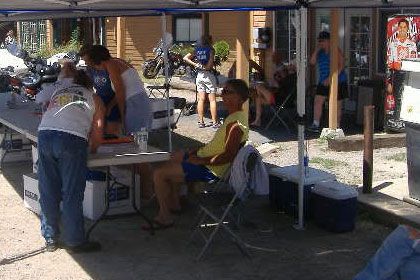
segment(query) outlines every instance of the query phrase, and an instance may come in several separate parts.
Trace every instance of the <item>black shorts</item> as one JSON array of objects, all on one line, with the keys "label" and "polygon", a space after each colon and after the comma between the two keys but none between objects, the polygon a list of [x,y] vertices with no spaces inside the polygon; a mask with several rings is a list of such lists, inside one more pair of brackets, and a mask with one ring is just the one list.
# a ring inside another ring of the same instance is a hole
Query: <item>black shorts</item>
[{"label": "black shorts", "polygon": [[[343,82],[338,84],[338,100],[342,100],[348,97],[348,86],[347,82]],[[329,95],[329,91],[330,87],[329,86],[325,86],[321,84],[318,84],[317,88],[316,95],[319,95],[328,97]]]}]

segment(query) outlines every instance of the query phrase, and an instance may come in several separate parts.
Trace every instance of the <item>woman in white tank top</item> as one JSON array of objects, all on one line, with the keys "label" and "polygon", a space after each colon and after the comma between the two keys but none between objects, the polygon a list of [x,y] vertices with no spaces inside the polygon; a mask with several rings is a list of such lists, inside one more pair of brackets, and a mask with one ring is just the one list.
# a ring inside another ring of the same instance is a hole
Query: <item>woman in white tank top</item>
[{"label": "woman in white tank top", "polygon": [[[139,131],[143,128],[149,129],[152,120],[151,115],[151,103],[136,69],[135,69],[127,62],[121,59],[111,57],[109,51],[106,47],[99,45],[95,45],[90,47],[83,57],[87,65],[97,70],[104,70],[108,71],[112,86],[115,93],[114,99],[109,102],[106,109],[106,116],[110,113],[112,108],[117,104],[121,115],[121,119],[123,127],[123,131],[127,134],[132,134]],[[152,171],[150,163],[139,164],[139,171],[143,184],[141,196],[145,197],[150,197],[153,192],[152,178],[151,177]]]},{"label": "woman in white tank top", "polygon": [[106,47],[99,45],[94,45],[89,49],[84,57],[86,64],[95,69],[108,71],[115,94],[114,99],[107,105],[106,114],[108,115],[113,106],[117,105],[120,111],[122,118],[122,124],[126,134],[131,134],[141,130],[141,128],[149,128],[151,120],[151,104],[137,70],[125,61],[121,59],[111,57],[109,51]]}]

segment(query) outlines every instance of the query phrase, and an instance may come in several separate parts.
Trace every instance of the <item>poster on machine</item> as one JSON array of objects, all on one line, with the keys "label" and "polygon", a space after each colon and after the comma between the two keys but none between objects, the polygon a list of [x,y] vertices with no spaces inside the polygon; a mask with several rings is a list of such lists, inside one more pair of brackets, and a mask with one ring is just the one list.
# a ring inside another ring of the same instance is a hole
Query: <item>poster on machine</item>
[{"label": "poster on machine", "polygon": [[420,16],[406,15],[399,15],[388,18],[387,29],[387,65],[385,111],[385,130],[390,131],[395,131],[399,132],[404,130],[404,122],[400,119],[401,105],[401,94],[405,77],[405,73],[401,69],[401,62],[405,59],[416,59],[420,58],[419,49],[420,51]]}]

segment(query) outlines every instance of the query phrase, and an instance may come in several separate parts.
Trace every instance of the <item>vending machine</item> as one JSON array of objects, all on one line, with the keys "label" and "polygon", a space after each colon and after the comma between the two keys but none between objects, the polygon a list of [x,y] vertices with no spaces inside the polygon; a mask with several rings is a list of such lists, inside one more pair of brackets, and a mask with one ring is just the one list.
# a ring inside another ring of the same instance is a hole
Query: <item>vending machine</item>
[{"label": "vending machine", "polygon": [[401,132],[405,130],[405,125],[400,116],[401,110],[401,100],[404,80],[405,80],[407,73],[401,69],[401,64],[404,59],[415,59],[419,57],[420,37],[420,15],[396,15],[388,18],[387,29],[387,65],[385,89],[385,110],[384,127],[385,131],[394,132]]}]

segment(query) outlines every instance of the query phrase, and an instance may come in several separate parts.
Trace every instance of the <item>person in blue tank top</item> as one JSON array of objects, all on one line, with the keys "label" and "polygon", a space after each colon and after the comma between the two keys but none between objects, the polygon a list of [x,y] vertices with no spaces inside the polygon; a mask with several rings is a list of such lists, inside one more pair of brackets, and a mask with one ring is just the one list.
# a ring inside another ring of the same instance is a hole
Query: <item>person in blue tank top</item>
[{"label": "person in blue tank top", "polygon": [[[212,120],[211,126],[216,129],[220,126],[218,122],[217,115],[216,98],[217,82],[216,77],[213,71],[214,63],[214,58],[215,52],[212,46],[212,37],[208,35],[203,35],[200,39],[199,45],[195,48],[193,52],[189,53],[184,57],[184,61],[196,68],[198,71],[196,79],[196,86],[199,98],[197,106],[197,112],[199,117],[198,124],[200,128],[205,128],[204,117],[204,111],[206,96],[208,95]],[[194,57],[196,61],[193,61]]]},{"label": "person in blue tank top", "polygon": [[[87,70],[89,75],[93,81],[95,91],[101,98],[107,110],[108,113],[105,119],[105,134],[118,134],[120,130],[121,119],[120,112],[117,105],[113,105],[112,108],[108,108],[110,103],[115,98],[115,93],[112,87],[110,78],[109,73],[105,70],[97,70],[89,66],[88,65]],[[88,50],[92,47],[89,45],[85,45],[79,50],[79,55],[82,59],[86,57]]]},{"label": "person in blue tank top", "polygon": [[[322,115],[323,104],[329,95],[330,72],[329,74],[330,64],[330,33],[325,31],[319,32],[318,40],[318,44],[310,59],[310,64],[313,65],[317,64],[319,75],[317,88],[314,103],[314,111],[313,124],[307,129],[314,131],[320,131],[320,122]],[[338,49],[339,56],[338,63],[339,74],[338,79],[338,88],[337,119],[338,125],[340,125],[342,100],[348,96],[348,92],[347,75],[343,69],[344,66],[343,55],[340,49]]]}]

